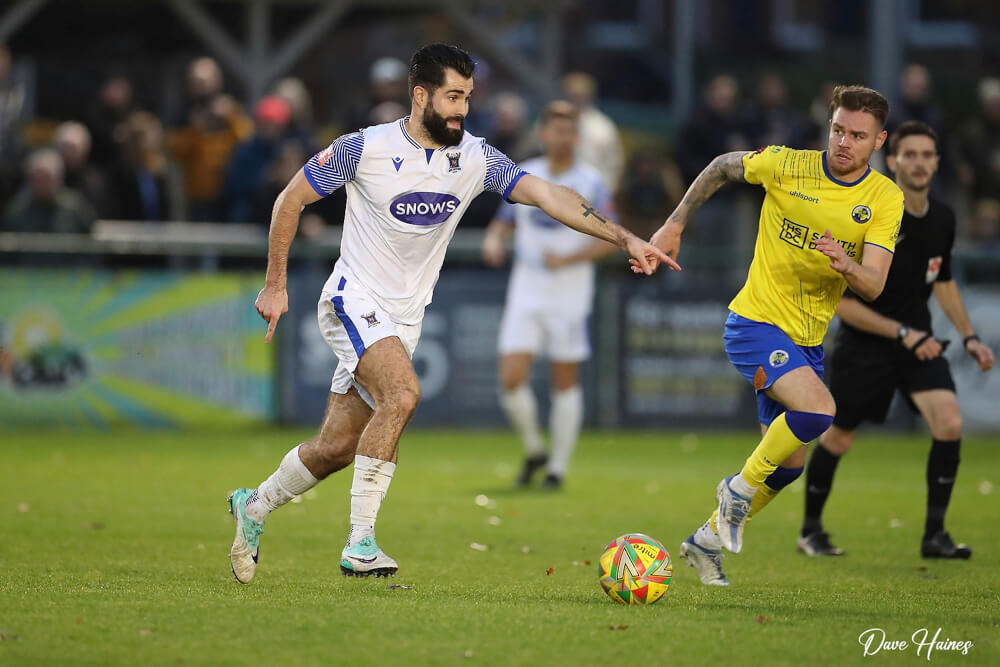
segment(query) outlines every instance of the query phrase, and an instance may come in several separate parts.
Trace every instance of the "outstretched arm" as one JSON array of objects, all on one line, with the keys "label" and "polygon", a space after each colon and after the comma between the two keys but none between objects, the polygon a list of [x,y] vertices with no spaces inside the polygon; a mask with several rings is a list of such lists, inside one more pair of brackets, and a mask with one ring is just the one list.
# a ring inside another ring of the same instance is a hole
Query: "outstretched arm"
[{"label": "outstretched arm", "polygon": [[670,223],[678,225],[683,229],[696,211],[723,185],[728,182],[744,182],[743,156],[747,154],[743,150],[719,155],[707,166],[691,184],[675,210],[669,215],[665,224]]},{"label": "outstretched arm", "polygon": [[548,269],[555,269],[581,262],[591,262],[600,260],[610,255],[615,252],[616,247],[605,241],[595,239],[591,244],[573,253],[562,255],[551,253],[545,253],[545,263]]},{"label": "outstretched arm", "polygon": [[305,206],[322,198],[307,180],[301,168],[277,198],[273,208],[268,240],[268,259],[264,286],[256,299],[255,306],[258,312],[268,323],[265,341],[270,342],[278,320],[288,309],[287,287],[287,262],[290,246],[297,230],[300,214]]},{"label": "outstretched arm", "polygon": [[599,211],[578,193],[569,188],[551,183],[527,173],[516,183],[509,196],[510,201],[539,207],[552,218],[573,229],[612,243],[626,251],[634,260],[640,271],[648,275],[653,273],[661,262],[667,264],[672,270],[680,270],[680,266],[660,250],[636,237],[630,232],[614,222],[605,214]]},{"label": "outstretched arm", "polygon": [[957,285],[954,280],[934,282],[933,291],[935,296],[947,316],[963,339],[965,349],[976,361],[984,372],[993,368],[994,356],[992,350],[980,341],[972,325]]},{"label": "outstretched arm", "polygon": [[676,259],[679,250],[681,233],[696,211],[724,184],[730,182],[744,182],[743,157],[747,152],[731,152],[717,156],[698,176],[688,188],[680,202],[661,227],[651,238],[651,243]]}]

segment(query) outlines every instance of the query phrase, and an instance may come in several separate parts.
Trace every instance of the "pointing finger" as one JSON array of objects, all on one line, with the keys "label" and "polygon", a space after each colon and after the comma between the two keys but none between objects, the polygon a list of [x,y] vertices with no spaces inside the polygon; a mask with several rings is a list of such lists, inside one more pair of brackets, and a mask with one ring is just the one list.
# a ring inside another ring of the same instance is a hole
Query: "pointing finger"
[{"label": "pointing finger", "polygon": [[265,337],[265,342],[270,342],[274,334],[277,322],[280,316],[276,315],[268,319],[268,325]]},{"label": "pointing finger", "polygon": [[665,264],[675,271],[680,271],[681,268],[674,259],[657,247],[651,245],[650,248],[654,253],[656,260]]}]

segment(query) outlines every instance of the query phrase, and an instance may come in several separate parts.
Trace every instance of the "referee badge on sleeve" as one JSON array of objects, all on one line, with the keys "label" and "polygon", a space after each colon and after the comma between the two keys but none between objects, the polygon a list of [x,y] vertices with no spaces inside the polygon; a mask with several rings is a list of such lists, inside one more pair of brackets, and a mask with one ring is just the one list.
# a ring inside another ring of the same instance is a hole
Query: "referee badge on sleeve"
[{"label": "referee badge on sleeve", "polygon": [[926,283],[929,284],[933,283],[937,278],[940,272],[943,260],[942,256],[938,256],[929,258],[926,274]]}]

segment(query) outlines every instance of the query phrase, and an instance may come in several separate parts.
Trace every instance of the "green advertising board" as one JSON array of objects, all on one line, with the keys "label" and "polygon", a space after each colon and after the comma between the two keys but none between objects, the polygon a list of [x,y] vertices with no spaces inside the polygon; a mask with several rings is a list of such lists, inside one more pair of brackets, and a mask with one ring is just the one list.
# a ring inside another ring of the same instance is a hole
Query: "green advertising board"
[{"label": "green advertising board", "polygon": [[0,269],[0,428],[36,425],[93,426],[131,425],[161,427],[229,425],[274,418],[274,365],[272,352],[264,346],[262,322],[252,306],[260,278],[246,274],[139,271]]}]

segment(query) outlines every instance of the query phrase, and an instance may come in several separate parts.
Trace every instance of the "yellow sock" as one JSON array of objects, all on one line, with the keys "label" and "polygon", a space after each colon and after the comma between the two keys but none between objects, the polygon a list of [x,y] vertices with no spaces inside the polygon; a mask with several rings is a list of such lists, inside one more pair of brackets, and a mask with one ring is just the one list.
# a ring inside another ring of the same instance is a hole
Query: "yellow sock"
[{"label": "yellow sock", "polygon": [[748,520],[770,503],[773,498],[781,491],[773,489],[766,484],[762,484],[757,490],[751,502],[750,510],[748,514]]},{"label": "yellow sock", "polygon": [[772,422],[763,438],[746,462],[741,472],[742,477],[750,486],[761,487],[766,479],[774,472],[778,465],[805,444],[793,434],[786,421],[786,416],[784,412]]}]

